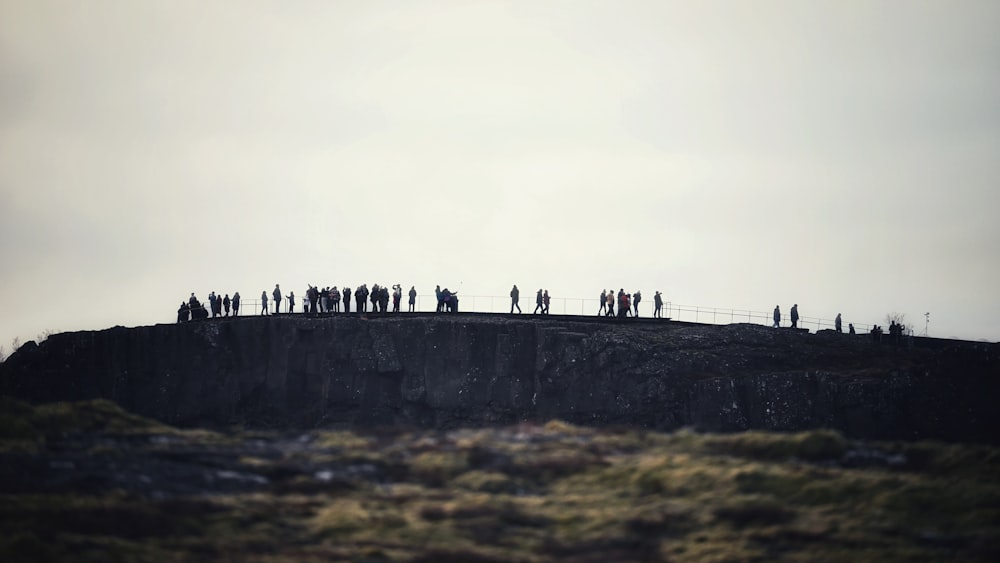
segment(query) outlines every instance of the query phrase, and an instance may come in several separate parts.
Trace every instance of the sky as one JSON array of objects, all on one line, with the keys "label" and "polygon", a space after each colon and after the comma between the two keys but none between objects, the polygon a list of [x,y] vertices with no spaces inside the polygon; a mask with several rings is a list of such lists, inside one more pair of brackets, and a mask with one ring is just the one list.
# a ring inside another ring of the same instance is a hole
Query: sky
[{"label": "sky", "polygon": [[931,336],[1000,341],[1000,2],[875,0],[424,2],[109,0],[3,0],[0,4],[0,288],[6,297],[0,321],[0,345],[53,332],[174,322],[178,305],[193,292],[204,301],[210,291],[253,298],[277,284],[300,295],[311,285],[401,284],[429,295],[437,283],[468,296],[505,296],[516,282],[528,311],[539,287],[560,298],[596,299],[603,288],[642,290],[647,305],[658,289],[670,303],[768,312],[798,303],[801,315],[867,326],[899,313]]}]

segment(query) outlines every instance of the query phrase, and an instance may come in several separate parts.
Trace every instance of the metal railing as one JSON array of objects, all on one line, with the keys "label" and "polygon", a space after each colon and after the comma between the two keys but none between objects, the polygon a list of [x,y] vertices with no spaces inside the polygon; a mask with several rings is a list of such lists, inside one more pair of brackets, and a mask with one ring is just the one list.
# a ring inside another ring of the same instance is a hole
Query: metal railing
[{"label": "metal railing", "polygon": [[[671,320],[718,325],[723,324],[748,323],[769,326],[773,325],[773,312],[679,304],[665,301],[663,305],[662,316]],[[486,313],[511,313],[511,299],[507,296],[474,295],[458,294],[460,312]],[[565,315],[597,316],[601,308],[599,298],[550,297],[550,315]],[[835,329],[835,320],[808,316],[799,316],[798,327],[813,330]],[[437,297],[431,294],[417,294],[415,301],[415,312],[434,312],[437,306]],[[262,311],[261,301],[257,299],[241,299],[239,316],[260,316]],[[535,293],[531,293],[528,300],[523,293],[519,303],[523,314],[532,314],[536,307]],[[640,301],[639,313],[642,318],[652,318],[654,310],[653,298]],[[293,314],[304,313],[304,299],[296,295]],[[872,325],[854,323],[855,331],[860,334],[870,333]],[[404,293],[400,302],[400,315],[408,311],[408,296]],[[289,301],[287,297],[281,300],[278,312],[284,314],[289,312]],[[782,311],[780,327],[790,327],[789,311]],[[268,299],[268,314],[275,314],[274,300]],[[356,313],[356,299],[351,295],[351,313]],[[848,321],[842,321],[842,330],[846,333],[848,329]],[[372,304],[368,298],[368,311],[372,312]],[[344,312],[344,303],[340,302],[340,313]],[[392,300],[390,296],[389,310],[392,311]],[[205,301],[204,305],[207,309],[210,305]]]}]

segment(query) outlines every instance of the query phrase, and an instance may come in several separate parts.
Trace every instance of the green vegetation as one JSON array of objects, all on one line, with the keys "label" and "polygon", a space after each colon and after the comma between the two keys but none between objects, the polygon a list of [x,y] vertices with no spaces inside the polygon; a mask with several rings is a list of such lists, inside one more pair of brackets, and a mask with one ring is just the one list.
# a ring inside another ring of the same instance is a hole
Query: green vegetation
[{"label": "green vegetation", "polygon": [[[794,561],[995,561],[1000,559],[1000,450],[991,447],[929,443],[854,443],[831,431],[702,435],[687,431],[665,434],[638,430],[581,428],[560,422],[489,429],[368,434],[322,431],[293,436],[180,431],[130,414],[105,401],[35,407],[3,399],[0,430],[0,561],[178,561],[201,560],[282,561]],[[82,480],[66,485],[60,470],[75,474]],[[113,477],[94,485],[86,472]],[[210,472],[228,478],[200,479]]]}]

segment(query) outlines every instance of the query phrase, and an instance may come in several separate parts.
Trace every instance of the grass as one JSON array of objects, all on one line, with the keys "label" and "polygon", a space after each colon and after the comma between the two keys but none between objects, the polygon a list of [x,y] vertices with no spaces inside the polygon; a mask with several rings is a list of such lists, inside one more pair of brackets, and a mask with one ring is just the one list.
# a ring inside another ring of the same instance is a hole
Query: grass
[{"label": "grass", "polygon": [[[997,448],[934,443],[854,443],[828,430],[788,434],[755,432],[727,435],[702,435],[687,431],[665,434],[626,429],[596,430],[559,422],[491,429],[368,435],[346,432],[311,432],[308,442],[255,433],[252,440],[273,443],[279,455],[257,455],[240,450],[241,436],[176,430],[129,414],[106,402],[34,407],[7,401],[0,422],[0,462],[30,458],[46,462],[62,454],[51,449],[56,437],[77,436],[80,451],[102,460],[118,435],[140,434],[169,440],[150,439],[148,446],[122,446],[114,457],[117,467],[141,456],[157,456],[173,447],[216,446],[238,470],[268,476],[268,485],[241,492],[212,491],[168,498],[107,488],[86,493],[73,490],[43,494],[1,490],[0,495],[0,558],[4,561],[175,561],[198,560],[285,561],[800,561],[994,561],[1000,559],[1000,455]],[[843,463],[855,451],[875,452],[898,462],[851,467]],[[315,477],[324,470],[339,476],[331,481]]]}]

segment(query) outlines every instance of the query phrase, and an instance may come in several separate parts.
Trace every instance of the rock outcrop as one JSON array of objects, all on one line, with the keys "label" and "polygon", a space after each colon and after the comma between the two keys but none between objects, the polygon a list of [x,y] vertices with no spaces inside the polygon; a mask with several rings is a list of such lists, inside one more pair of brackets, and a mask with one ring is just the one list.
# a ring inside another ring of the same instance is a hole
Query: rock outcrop
[{"label": "rock outcrop", "polygon": [[51,335],[42,345],[27,344],[0,365],[0,394],[35,402],[107,398],[136,413],[176,425],[221,425],[233,423],[273,427],[364,427],[391,425],[449,428],[559,419],[582,425],[635,425],[661,430],[690,426],[707,431],[770,430],[836,429],[851,437],[871,439],[932,439],[996,443],[1000,440],[1000,410],[993,405],[1000,389],[1000,345],[918,338],[899,346],[872,343],[867,337],[823,332],[818,334],[752,325],[703,326],[668,322],[610,322],[584,318],[551,318],[472,315],[411,315],[362,318],[351,316],[312,318],[301,315],[231,319]]}]

